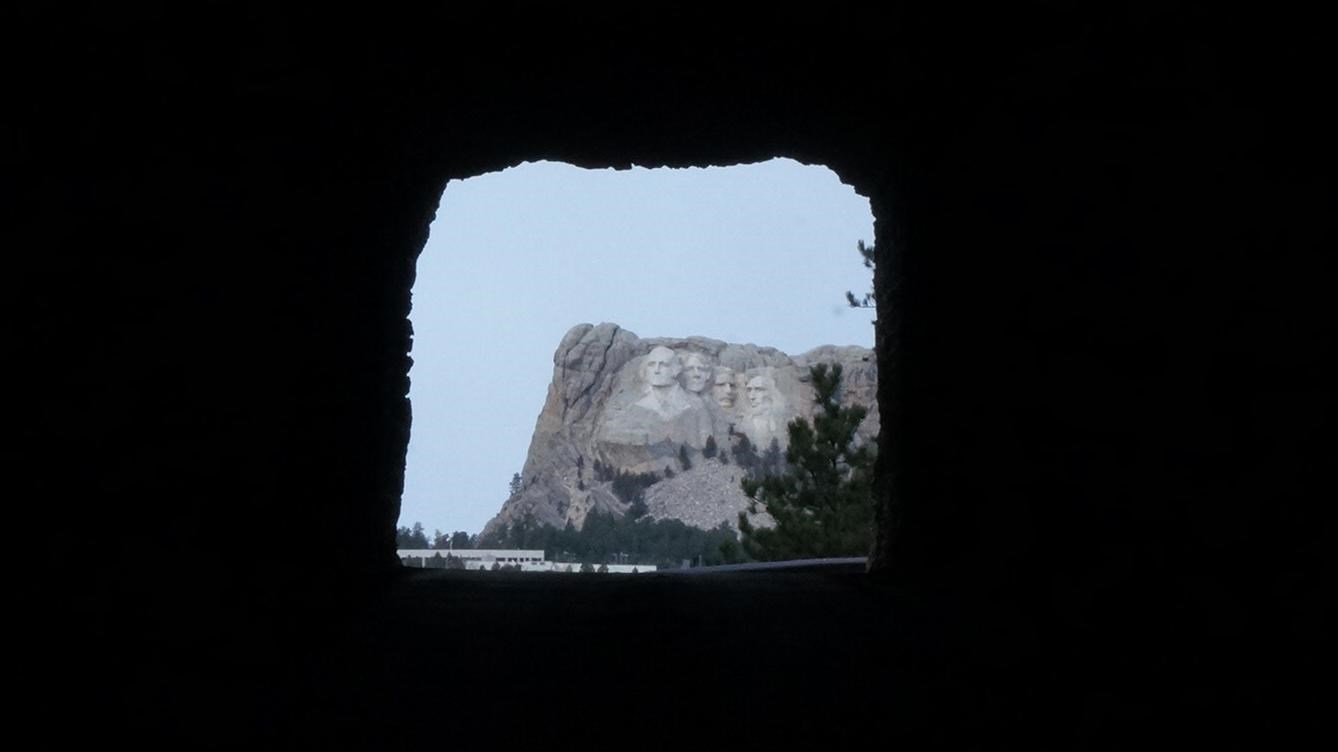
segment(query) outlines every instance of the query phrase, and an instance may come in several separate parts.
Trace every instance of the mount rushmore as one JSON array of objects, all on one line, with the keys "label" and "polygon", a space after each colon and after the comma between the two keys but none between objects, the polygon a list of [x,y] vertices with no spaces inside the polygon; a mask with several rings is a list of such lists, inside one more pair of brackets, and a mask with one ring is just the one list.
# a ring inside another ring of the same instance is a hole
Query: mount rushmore
[{"label": "mount rushmore", "polygon": [[[748,506],[739,482],[749,461],[769,454],[773,462],[786,445],[788,423],[796,417],[810,418],[813,407],[808,368],[818,363],[839,363],[843,368],[841,400],[870,407],[856,440],[871,441],[879,429],[876,405],[876,371],[872,351],[858,346],[822,346],[793,357],[770,347],[734,344],[702,337],[642,339],[614,323],[576,325],[564,336],[554,355],[554,372],[521,475],[521,485],[484,529],[484,534],[528,516],[544,525],[581,527],[591,510],[624,515],[631,505],[613,491],[618,476],[636,476],[644,486],[645,513],[657,519],[675,519],[703,528],[737,524],[737,514]],[[770,521],[762,511],[755,521],[766,526]]]}]

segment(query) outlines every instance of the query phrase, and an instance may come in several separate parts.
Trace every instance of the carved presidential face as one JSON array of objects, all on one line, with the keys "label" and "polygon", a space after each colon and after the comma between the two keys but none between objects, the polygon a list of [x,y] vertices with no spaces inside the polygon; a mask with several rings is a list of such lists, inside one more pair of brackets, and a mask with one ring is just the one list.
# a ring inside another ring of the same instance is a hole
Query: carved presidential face
[{"label": "carved presidential face", "polygon": [[774,380],[767,376],[756,376],[749,380],[746,386],[746,391],[750,406],[755,410],[759,410],[770,405],[772,401],[772,394],[775,388]]},{"label": "carved presidential face", "polygon": [[679,358],[673,350],[659,345],[647,355],[642,368],[643,379],[650,385],[656,387],[662,387],[674,385],[681,369]]},{"label": "carved presidential face", "polygon": [[733,370],[725,367],[718,367],[714,375],[713,394],[717,402],[722,408],[732,408],[736,400],[736,390]]},{"label": "carved presidential face", "polygon": [[710,369],[701,355],[692,353],[685,358],[683,367],[684,385],[687,390],[694,393],[699,393],[704,390],[709,380]]}]

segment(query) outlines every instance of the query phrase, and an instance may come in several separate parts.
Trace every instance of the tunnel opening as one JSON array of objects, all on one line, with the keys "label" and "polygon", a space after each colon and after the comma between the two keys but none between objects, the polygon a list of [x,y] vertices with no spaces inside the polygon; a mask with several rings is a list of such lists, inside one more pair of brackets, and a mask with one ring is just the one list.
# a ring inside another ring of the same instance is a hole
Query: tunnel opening
[{"label": "tunnel opening", "polygon": [[[733,167],[590,170],[558,162],[533,162],[447,184],[418,265],[410,317],[414,331],[410,393],[413,415],[396,543],[402,564],[431,568],[639,572],[752,562],[740,546],[739,511],[765,528],[775,522],[750,504],[739,481],[784,471],[788,419],[814,417],[809,366],[846,360],[841,398],[868,408],[855,442],[873,447],[878,431],[873,311],[853,309],[845,293],[866,293],[873,282],[856,246],[874,241],[870,203],[826,167],[777,158]],[[639,370],[657,344],[673,352],[682,402],[655,416],[638,410],[637,398],[654,391]],[[765,406],[751,404],[762,386],[775,387]]]}]

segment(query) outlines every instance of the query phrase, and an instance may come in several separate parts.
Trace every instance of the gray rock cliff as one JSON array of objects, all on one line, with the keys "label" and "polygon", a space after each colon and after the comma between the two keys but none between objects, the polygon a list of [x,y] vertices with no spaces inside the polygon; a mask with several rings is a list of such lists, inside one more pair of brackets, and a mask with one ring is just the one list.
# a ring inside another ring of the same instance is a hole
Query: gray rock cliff
[{"label": "gray rock cliff", "polygon": [[[531,515],[535,521],[560,528],[569,522],[579,529],[592,509],[622,515],[631,506],[615,493],[613,481],[619,474],[657,475],[656,482],[643,491],[647,512],[653,518],[676,519],[707,530],[723,523],[735,526],[748,501],[738,484],[747,463],[785,449],[787,423],[797,417],[810,418],[813,410],[809,368],[819,363],[840,364],[843,370],[842,402],[865,405],[870,411],[859,432],[860,440],[871,440],[879,431],[876,404],[876,369],[871,349],[825,345],[796,356],[750,344],[733,344],[702,337],[643,339],[613,323],[576,325],[564,336],[555,353],[553,378],[525,460],[520,491],[508,498],[483,533]],[[755,522],[771,524],[763,511]]]}]

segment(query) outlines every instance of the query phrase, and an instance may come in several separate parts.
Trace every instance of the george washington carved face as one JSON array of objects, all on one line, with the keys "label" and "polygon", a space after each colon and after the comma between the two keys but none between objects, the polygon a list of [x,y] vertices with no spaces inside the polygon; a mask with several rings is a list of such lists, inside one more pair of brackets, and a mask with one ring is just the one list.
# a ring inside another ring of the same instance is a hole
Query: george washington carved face
[{"label": "george washington carved face", "polygon": [[642,367],[642,375],[645,382],[653,387],[665,387],[674,385],[682,367],[676,352],[666,347],[658,346],[647,355]]}]

